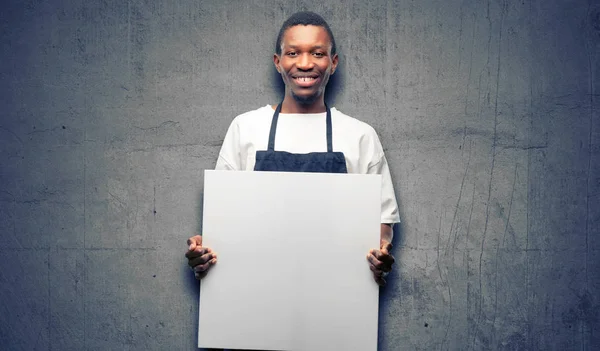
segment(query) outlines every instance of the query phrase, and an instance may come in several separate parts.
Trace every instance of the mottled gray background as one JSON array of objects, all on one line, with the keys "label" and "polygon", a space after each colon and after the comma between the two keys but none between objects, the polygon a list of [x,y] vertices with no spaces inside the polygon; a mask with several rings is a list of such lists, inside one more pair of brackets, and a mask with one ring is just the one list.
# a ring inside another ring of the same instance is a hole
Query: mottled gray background
[{"label": "mottled gray background", "polygon": [[271,61],[276,33],[284,19],[297,10],[312,9],[329,20],[338,42],[342,65],[329,98],[337,108],[372,125],[379,133],[389,161],[403,221],[396,236],[394,252],[399,262],[381,296],[379,346],[381,350],[587,350],[600,349],[600,205],[600,5],[597,1],[513,0],[330,1],[272,1],[10,0],[1,6],[0,195],[0,345],[3,350],[195,350],[197,329],[198,287],[184,261],[185,239],[201,229],[203,170],[213,168],[226,129],[235,115],[279,100],[280,94]]}]

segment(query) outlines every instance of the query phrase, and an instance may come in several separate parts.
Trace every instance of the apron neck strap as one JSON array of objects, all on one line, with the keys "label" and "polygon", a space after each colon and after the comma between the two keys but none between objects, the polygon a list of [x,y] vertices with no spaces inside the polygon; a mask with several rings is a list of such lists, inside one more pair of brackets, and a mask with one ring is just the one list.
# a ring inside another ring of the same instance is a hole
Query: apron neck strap
[{"label": "apron neck strap", "polygon": [[[268,151],[274,151],[275,141],[275,137],[278,119],[282,106],[281,102],[277,107],[273,115],[271,127],[269,137],[268,147]],[[332,121],[330,108],[325,104],[326,110],[326,128],[327,148],[327,152],[333,152],[332,141]]]}]

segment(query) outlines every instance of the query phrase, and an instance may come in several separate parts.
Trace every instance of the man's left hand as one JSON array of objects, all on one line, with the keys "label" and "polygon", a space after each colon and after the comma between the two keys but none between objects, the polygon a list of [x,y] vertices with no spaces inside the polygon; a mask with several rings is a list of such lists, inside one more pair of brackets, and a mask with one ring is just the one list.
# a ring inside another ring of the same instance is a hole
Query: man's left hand
[{"label": "man's left hand", "polygon": [[371,249],[367,257],[371,271],[373,272],[374,278],[378,285],[385,286],[386,282],[384,278],[392,269],[392,265],[394,264],[395,260],[393,256],[389,252],[392,248],[392,244],[384,240],[381,240],[381,246],[379,250]]}]

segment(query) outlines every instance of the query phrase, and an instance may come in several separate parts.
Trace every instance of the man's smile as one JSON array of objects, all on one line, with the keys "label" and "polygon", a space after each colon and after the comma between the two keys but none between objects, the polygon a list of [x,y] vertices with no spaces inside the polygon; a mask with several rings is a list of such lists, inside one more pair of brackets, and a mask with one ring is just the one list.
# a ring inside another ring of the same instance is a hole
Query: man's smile
[{"label": "man's smile", "polygon": [[318,83],[320,79],[318,75],[311,75],[309,76],[292,76],[293,81],[299,86],[302,87],[310,87]]}]

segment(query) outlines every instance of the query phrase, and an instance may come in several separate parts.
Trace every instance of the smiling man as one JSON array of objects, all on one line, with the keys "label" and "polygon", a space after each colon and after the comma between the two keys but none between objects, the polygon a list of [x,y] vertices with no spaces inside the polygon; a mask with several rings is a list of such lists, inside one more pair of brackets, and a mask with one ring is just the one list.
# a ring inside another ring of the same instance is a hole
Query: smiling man
[{"label": "smiling man", "polygon": [[[324,94],[329,78],[337,70],[338,56],[334,37],[328,25],[322,17],[312,12],[300,12],[293,15],[284,22],[277,38],[273,62],[285,85],[285,95],[283,101],[276,105],[267,105],[236,117],[231,124],[225,137],[216,166],[216,170],[241,170],[381,174],[382,182],[380,247],[368,251],[366,257],[375,281],[380,285],[385,285],[385,276],[392,268],[394,257],[390,254],[393,224],[399,222],[398,209],[387,162],[379,138],[372,127],[325,104]],[[202,237],[198,235],[188,239],[186,257],[197,278],[201,279],[217,261],[217,256],[211,249],[202,246]]]},{"label": "smiling man", "polygon": [[[332,35],[327,25],[323,20],[323,25],[295,25],[288,27],[285,24],[280,32],[276,45],[276,52],[274,56],[274,64],[287,88],[282,109],[282,113],[316,113],[325,111],[324,92],[330,76],[334,73],[338,63],[338,57]],[[292,19],[301,17],[292,16]],[[317,21],[305,21],[309,23]]]}]

